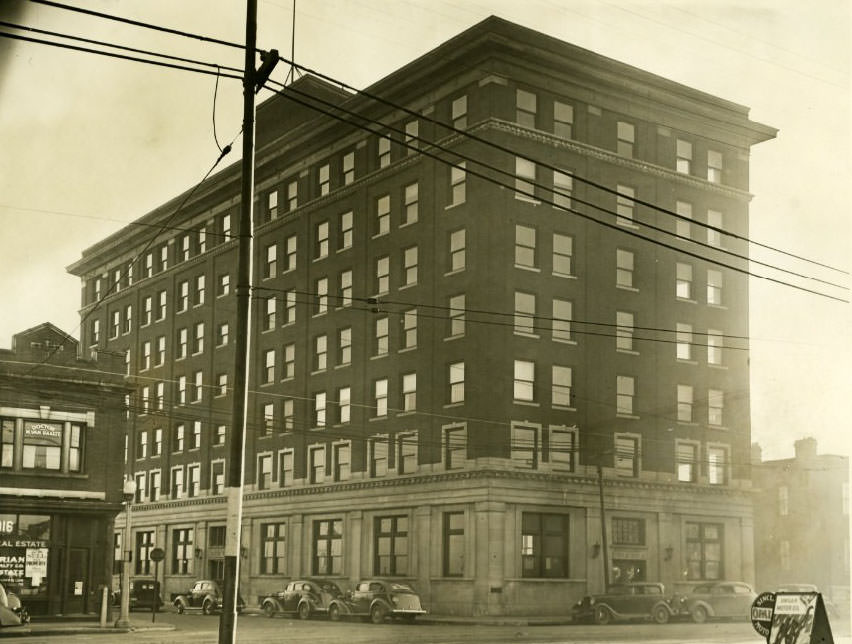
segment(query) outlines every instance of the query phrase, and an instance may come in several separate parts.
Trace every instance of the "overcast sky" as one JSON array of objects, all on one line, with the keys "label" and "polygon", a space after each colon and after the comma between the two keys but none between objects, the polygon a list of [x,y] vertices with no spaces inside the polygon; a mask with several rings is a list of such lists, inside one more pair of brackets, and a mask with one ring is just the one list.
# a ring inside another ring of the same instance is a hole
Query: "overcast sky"
[{"label": "overcast sky", "polygon": [[[532,0],[299,0],[296,5],[295,61],[361,89],[489,15],[493,14],[678,82],[750,107],[752,119],[780,129],[777,139],[753,147],[751,161],[751,239],[849,272],[852,241],[850,186],[850,3],[845,0],[670,1]],[[212,124],[214,78],[27,43],[3,40],[0,49],[0,346],[9,347],[12,334],[48,320],[78,337],[80,283],[64,270],[85,248],[186,189],[202,177],[218,155]],[[849,453],[852,344],[851,306],[760,280],[751,280],[752,433],[769,458],[792,456],[792,441],[808,434],[817,437],[821,452]],[[242,68],[241,52],[29,3],[0,0],[2,20]],[[231,0],[66,0],[71,4],[236,42],[244,41],[244,3]],[[290,55],[293,0],[259,0],[258,46]],[[216,106],[216,133],[223,144],[236,136],[241,124],[241,88],[238,81],[221,81]],[[755,251],[756,258],[848,286],[849,276],[774,254]],[[806,284],[848,300],[850,292],[813,283]],[[288,70],[280,65],[273,77],[283,82]]]}]

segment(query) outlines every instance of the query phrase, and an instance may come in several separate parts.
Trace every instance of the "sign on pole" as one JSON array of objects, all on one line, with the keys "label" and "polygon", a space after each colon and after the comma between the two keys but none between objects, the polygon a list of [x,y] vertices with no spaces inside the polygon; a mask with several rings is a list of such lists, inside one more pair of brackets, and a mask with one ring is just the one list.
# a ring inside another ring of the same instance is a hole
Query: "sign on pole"
[{"label": "sign on pole", "polygon": [[751,616],[753,626],[758,633],[766,637],[767,644],[833,644],[833,638],[824,603],[821,594],[813,592],[803,593],[763,593],[756,598],[752,605]]}]

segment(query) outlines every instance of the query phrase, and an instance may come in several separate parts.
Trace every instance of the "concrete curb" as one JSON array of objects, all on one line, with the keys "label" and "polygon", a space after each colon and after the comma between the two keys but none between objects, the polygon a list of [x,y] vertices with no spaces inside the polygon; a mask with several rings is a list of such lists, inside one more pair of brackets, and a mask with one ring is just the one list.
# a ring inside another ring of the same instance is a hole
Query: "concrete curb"
[{"label": "concrete curb", "polygon": [[147,625],[134,625],[128,628],[104,627],[64,623],[48,624],[32,624],[22,627],[7,627],[0,630],[0,638],[9,637],[42,636],[58,636],[82,634],[87,635],[108,635],[123,634],[131,632],[162,631],[173,631],[177,628],[172,624],[167,623]]}]

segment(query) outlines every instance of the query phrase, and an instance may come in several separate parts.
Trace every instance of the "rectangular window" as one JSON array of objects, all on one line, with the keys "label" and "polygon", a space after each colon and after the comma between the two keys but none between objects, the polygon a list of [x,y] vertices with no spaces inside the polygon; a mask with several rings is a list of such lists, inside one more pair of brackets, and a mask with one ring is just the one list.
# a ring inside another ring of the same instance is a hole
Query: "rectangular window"
[{"label": "rectangular window", "polygon": [[573,105],[568,104],[558,101],[554,101],[554,134],[558,137],[566,139],[573,139],[573,133],[574,111]]},{"label": "rectangular window", "polygon": [[200,465],[197,464],[187,465],[187,480],[186,484],[187,488],[187,496],[191,498],[198,496],[200,491]]},{"label": "rectangular window", "polygon": [[269,278],[274,277],[277,273],[277,244],[273,243],[266,246],[264,253],[263,278]]},{"label": "rectangular window", "polygon": [[526,159],[520,157],[516,157],[515,170],[515,197],[526,200],[534,200],[536,196],[535,190],[536,172],[536,168],[535,163]]},{"label": "rectangular window", "polygon": [[133,501],[135,503],[142,503],[146,498],[146,490],[147,472],[140,472],[135,474],[134,479],[136,488],[135,491],[135,495]]},{"label": "rectangular window", "polygon": [[444,428],[443,444],[445,468],[448,470],[462,468],[467,458],[467,443],[466,428],[462,426]]},{"label": "rectangular window", "polygon": [[267,385],[275,381],[275,349],[270,349],[264,352],[264,364],[262,374],[262,383]]},{"label": "rectangular window", "polygon": [[450,205],[457,205],[463,203],[466,199],[466,164],[463,162],[450,168],[450,184],[451,198]]},{"label": "rectangular window", "polygon": [[688,443],[678,443],[676,449],[676,458],[677,480],[681,482],[695,482],[697,478],[698,446],[694,444]]},{"label": "rectangular window", "polygon": [[417,382],[416,372],[402,375],[402,407],[403,411],[412,411],[416,410]]},{"label": "rectangular window", "polygon": [[691,264],[676,262],[676,297],[681,299],[692,300],[693,268]]},{"label": "rectangular window", "polygon": [[343,534],[343,521],[338,519],[331,520],[318,520],[313,522],[313,547],[314,555],[312,565],[312,575],[342,575],[343,546],[342,542]]},{"label": "rectangular window", "polygon": [[387,355],[389,348],[389,319],[386,315],[382,317],[377,318],[374,323],[375,335],[374,356],[378,356]]},{"label": "rectangular window", "polygon": [[166,340],[165,336],[159,336],[156,341],[156,353],[155,362],[156,366],[161,366],[165,363],[166,345]]},{"label": "rectangular window", "polygon": [[225,487],[225,465],[224,461],[214,461],[211,465],[211,480],[210,491],[211,495],[217,496],[223,494]]},{"label": "rectangular window", "polygon": [[551,428],[549,434],[549,443],[548,454],[549,460],[553,467],[565,471],[573,471],[574,467],[576,448],[576,434],[574,430],[566,428]]},{"label": "rectangular window", "polygon": [[158,292],[157,320],[158,321],[165,319],[167,312],[167,301],[168,295],[167,291],[163,290]]},{"label": "rectangular window", "polygon": [[272,481],[272,454],[262,454],[257,456],[257,490],[270,489]]},{"label": "rectangular window", "polygon": [[194,372],[193,379],[192,402],[201,402],[203,398],[203,371],[198,371]]},{"label": "rectangular window", "polygon": [[708,389],[708,424],[715,426],[723,426],[723,420],[724,394],[722,390],[714,389]]},{"label": "rectangular window", "polygon": [[537,96],[533,93],[520,89],[516,89],[516,121],[519,125],[530,128],[535,128],[536,124],[537,100]]},{"label": "rectangular window", "polygon": [[155,502],[161,499],[161,474],[160,470],[154,470],[149,473],[149,498],[151,502]]},{"label": "rectangular window", "polygon": [[692,216],[692,204],[687,202],[677,201],[676,204],[676,212],[678,216],[675,220],[675,232],[677,236],[686,239],[690,239],[692,226],[691,222]]},{"label": "rectangular window", "polygon": [[516,224],[515,229],[515,265],[518,266],[532,268],[536,267],[536,229],[531,227]]},{"label": "rectangular window", "polygon": [[350,479],[351,473],[351,447],[349,443],[337,444],[333,446],[332,457],[333,455],[333,476],[335,481],[345,481]]},{"label": "rectangular window", "polygon": [[523,578],[567,578],[569,574],[569,519],[566,515],[523,512],[522,517],[521,540],[521,570]]},{"label": "rectangular window", "polygon": [[375,545],[374,574],[384,576],[404,576],[408,574],[408,525],[409,521],[407,516],[375,517]]},{"label": "rectangular window", "polygon": [[178,376],[177,387],[177,393],[176,400],[177,404],[181,405],[186,404],[187,400],[187,380],[186,376]]},{"label": "rectangular window", "polygon": [[217,396],[223,396],[227,395],[228,383],[228,378],[226,373],[222,373],[217,375]]},{"label": "rectangular window", "polygon": [[635,216],[634,209],[635,204],[634,202],[635,192],[634,188],[622,185],[617,185],[617,199],[616,210],[617,214],[616,223],[623,226],[630,226],[634,225],[634,220]]},{"label": "rectangular window", "polygon": [[374,417],[382,417],[387,416],[388,410],[388,380],[385,378],[375,380],[373,388],[374,398]]},{"label": "rectangular window", "polygon": [[155,547],[154,536],[154,530],[136,532],[135,561],[135,574],[140,575],[150,575],[152,571],[150,556],[150,552]]},{"label": "rectangular window", "polygon": [[314,338],[314,360],[313,369],[314,371],[325,370],[327,366],[328,344],[327,335],[323,334]]},{"label": "rectangular window", "polygon": [[274,403],[265,403],[262,408],[262,416],[261,435],[267,436],[273,434],[275,427],[275,422]]},{"label": "rectangular window", "polygon": [[418,246],[413,246],[403,250],[403,285],[408,286],[416,284],[418,280]]},{"label": "rectangular window", "polygon": [[686,576],[687,580],[703,580],[712,581],[722,579],[724,571],[722,546],[723,525],[711,523],[696,523],[686,522],[686,551],[687,567]]},{"label": "rectangular window", "polygon": [[449,337],[454,337],[463,336],[465,332],[465,321],[466,297],[463,293],[449,298],[448,307],[449,331]]},{"label": "rectangular window", "polygon": [[136,454],[136,459],[142,459],[147,458],[148,454],[148,431],[140,431],[137,437]]},{"label": "rectangular window", "polygon": [[531,361],[518,360],[514,360],[514,400],[519,401],[534,401],[535,369],[535,363]]},{"label": "rectangular window", "polygon": [[262,546],[262,552],[260,560],[260,574],[286,574],[287,570],[286,557],[286,545],[287,527],[286,523],[268,523],[266,524],[261,524]]},{"label": "rectangular window", "polygon": [[612,541],[613,545],[635,546],[645,546],[645,520],[636,518],[612,517]]},{"label": "rectangular window", "polygon": [[344,155],[342,161],[343,181],[344,185],[349,185],[355,180],[355,156],[354,152],[349,152]]},{"label": "rectangular window", "polygon": [[295,423],[294,408],[294,401],[291,399],[286,399],[282,401],[282,431],[288,432],[294,430]]},{"label": "rectangular window", "polygon": [[271,190],[267,195],[267,220],[275,220],[278,216],[278,190]]},{"label": "rectangular window", "polygon": [[413,120],[406,123],[404,128],[405,134],[404,142],[406,146],[406,152],[409,156],[414,153],[418,147],[419,123],[417,120]]},{"label": "rectangular window", "polygon": [[338,330],[338,350],[337,363],[340,365],[346,365],[351,363],[352,355],[352,333],[351,326]]},{"label": "rectangular window", "polygon": [[465,568],[464,512],[444,512],[443,517],[443,545],[442,549],[443,555],[443,577],[463,577]]},{"label": "rectangular window", "polygon": [[184,495],[184,473],[183,466],[176,466],[171,469],[171,478],[170,480],[171,492],[170,499],[181,499]]},{"label": "rectangular window", "polygon": [[230,291],[230,278],[229,274],[225,273],[226,274],[220,274],[217,279],[217,297],[220,297],[228,295]]},{"label": "rectangular window", "polygon": [[339,222],[338,250],[344,250],[352,247],[353,239],[354,213],[351,211],[340,214]]},{"label": "rectangular window", "polygon": [[294,453],[292,449],[279,451],[279,487],[289,487],[293,485],[294,479]]},{"label": "rectangular window", "polygon": [[722,332],[714,329],[708,329],[707,338],[707,360],[708,364],[718,365],[722,364],[723,338]]},{"label": "rectangular window", "polygon": [[382,257],[376,258],[375,263],[376,268],[375,273],[376,277],[375,282],[375,294],[384,294],[389,292],[390,267],[388,255]]},{"label": "rectangular window", "polygon": [[624,351],[633,351],[634,347],[634,313],[622,311],[616,311],[616,349]]},{"label": "rectangular window", "polygon": [[722,247],[722,242],[723,216],[722,212],[713,210],[708,210],[707,217],[707,222],[708,226],[707,231],[707,243],[712,246],[717,247]]},{"label": "rectangular window", "polygon": [[537,469],[538,465],[539,449],[539,430],[535,427],[518,426],[512,425],[511,440],[510,457],[514,464],[518,467],[529,469]]},{"label": "rectangular window", "polygon": [[314,315],[325,314],[328,310],[328,278],[323,277],[316,280],[315,283],[315,292],[314,307],[313,311]]},{"label": "rectangular window", "polygon": [[402,349],[408,349],[413,348],[417,346],[417,309],[410,309],[404,312],[403,311],[402,322],[403,327],[402,332]]},{"label": "rectangular window", "polygon": [[162,272],[167,270],[169,266],[169,252],[167,244],[163,244],[160,248],[160,271]]},{"label": "rectangular window", "polygon": [[376,201],[376,212],[374,234],[376,236],[387,234],[390,230],[390,199],[389,195],[380,196]]},{"label": "rectangular window", "polygon": [[382,477],[387,475],[388,471],[388,456],[389,454],[387,437],[377,437],[370,440],[368,444],[369,450],[369,475],[372,477]]},{"label": "rectangular window", "polygon": [[323,165],[318,168],[318,183],[320,197],[329,194],[330,190],[330,167],[328,163]]},{"label": "rectangular window", "polygon": [[690,174],[693,155],[693,147],[691,142],[681,139],[676,139],[676,171],[680,173]]},{"label": "rectangular window", "polygon": [[693,387],[690,385],[677,384],[677,417],[679,422],[693,422]]},{"label": "rectangular window", "polygon": [[553,240],[552,270],[554,275],[569,276],[573,275],[573,237],[557,233],[553,233]]},{"label": "rectangular window", "polygon": [[295,323],[296,319],[296,292],[293,290],[289,290],[284,292],[284,315],[282,324],[286,325]]},{"label": "rectangular window", "polygon": [[713,305],[717,305],[721,306],[723,304],[722,297],[723,277],[721,271],[708,269],[707,274],[707,303]]},{"label": "rectangular window", "polygon": [[377,146],[378,162],[379,168],[383,168],[389,165],[391,160],[391,140],[388,136],[379,137]]},{"label": "rectangular window", "polygon": [[635,128],[633,124],[621,121],[617,121],[617,154],[623,156],[631,158],[634,156]]},{"label": "rectangular window", "polygon": [[217,331],[217,346],[227,346],[229,339],[229,323],[223,323],[218,326]]},{"label": "rectangular window", "polygon": [[572,402],[572,368],[567,366],[559,365],[552,365],[552,386],[551,397],[553,406],[570,407]]},{"label": "rectangular window", "polygon": [[193,304],[197,306],[203,304],[205,300],[206,280],[206,276],[202,274],[195,277],[195,284],[194,299]]},{"label": "rectangular window", "polygon": [[203,352],[204,348],[204,324],[205,323],[201,322],[196,323],[194,328],[193,347],[193,354],[199,354]]},{"label": "rectangular window", "polygon": [[120,311],[117,310],[112,312],[110,328],[110,337],[115,338],[119,336],[121,326],[120,323]]},{"label": "rectangular window", "polygon": [[221,424],[217,425],[214,438],[214,445],[221,446],[225,444],[227,429],[226,425]]},{"label": "rectangular window", "polygon": [[721,152],[713,150],[708,150],[707,157],[707,177],[708,181],[718,184],[722,182],[723,162],[723,156]]},{"label": "rectangular window", "polygon": [[329,225],[328,221],[318,223],[315,227],[315,237],[314,258],[319,259],[327,257],[329,253],[329,233]]},{"label": "rectangular window", "polygon": [[295,270],[297,262],[297,237],[293,235],[286,239],[285,245],[286,249],[284,272]]},{"label": "rectangular window", "polygon": [[567,341],[571,340],[571,323],[573,312],[573,307],[572,302],[558,299],[554,299],[552,303],[552,340]]},{"label": "rectangular window", "polygon": [[146,326],[150,324],[152,320],[153,306],[153,300],[152,296],[145,296],[143,299],[143,310],[142,315],[140,319],[140,326]]},{"label": "rectangular window", "polygon": [[708,466],[708,483],[712,485],[724,485],[727,481],[728,450],[724,447],[707,447]]},{"label": "rectangular window", "polygon": [[298,181],[294,180],[289,183],[287,187],[288,212],[292,212],[297,208],[299,204],[298,199]]},{"label": "rectangular window", "polygon": [[157,427],[154,431],[154,438],[151,451],[151,456],[153,457],[160,456],[162,452],[162,429]]},{"label": "rectangular window", "polygon": [[464,402],[465,396],[465,366],[464,362],[459,362],[448,365],[448,384],[449,388],[448,397],[449,404]]},{"label": "rectangular window", "polygon": [[153,259],[154,261],[153,253],[148,252],[145,256],[143,275],[145,277],[151,277],[153,274]]},{"label": "rectangular window", "polygon": [[176,425],[173,437],[172,452],[180,452],[184,450],[185,444],[185,425],[181,423]]},{"label": "rectangular window", "polygon": [[341,271],[339,278],[338,305],[340,307],[346,307],[352,305],[352,287],[353,273],[351,269]]},{"label": "rectangular window", "polygon": [[676,356],[678,360],[692,360],[692,355],[691,347],[693,340],[692,325],[684,323],[676,323]]},{"label": "rectangular window", "polygon": [[172,541],[173,545],[172,554],[172,574],[191,574],[193,570],[192,566],[194,553],[194,528],[179,528],[172,531]]},{"label": "rectangular window", "polygon": [[401,433],[397,435],[398,442],[397,463],[397,470],[399,474],[406,474],[416,472],[418,464],[418,435],[415,431],[411,433]]},{"label": "rectangular window", "polygon": [[451,116],[452,126],[457,129],[467,129],[467,116],[468,112],[467,97],[468,96],[464,95],[453,100],[451,106]]},{"label": "rectangular window", "polygon": [[325,448],[322,446],[310,447],[308,452],[309,456],[308,463],[309,469],[309,481],[313,484],[323,483],[325,479],[326,464],[325,455]]},{"label": "rectangular window", "polygon": [[618,375],[617,378],[617,392],[616,409],[618,414],[632,415],[634,411],[635,385],[635,378],[631,376]]},{"label": "rectangular window", "polygon": [[418,183],[415,182],[404,187],[404,218],[403,225],[415,223],[419,217],[419,190]]},{"label": "rectangular window", "polygon": [[449,272],[464,270],[466,266],[466,230],[462,228],[449,233]]},{"label": "rectangular window", "polygon": [[535,294],[516,291],[514,295],[515,304],[514,309],[514,329],[515,333],[531,334],[535,333],[536,298]]},{"label": "rectangular window", "polygon": [[313,397],[313,427],[320,428],[326,426],[327,414],[327,396],[325,392],[316,392]]},{"label": "rectangular window", "polygon": [[615,452],[614,457],[614,463],[617,474],[621,476],[633,477],[637,477],[639,472],[639,440],[637,437],[616,435],[614,441]]},{"label": "rectangular window", "polygon": [[350,422],[351,418],[351,388],[347,386],[338,389],[337,397],[338,411],[338,422],[341,424],[346,424]]},{"label": "rectangular window", "polygon": [[140,370],[148,370],[151,366],[151,341],[144,341],[142,344],[142,357],[141,361]]}]

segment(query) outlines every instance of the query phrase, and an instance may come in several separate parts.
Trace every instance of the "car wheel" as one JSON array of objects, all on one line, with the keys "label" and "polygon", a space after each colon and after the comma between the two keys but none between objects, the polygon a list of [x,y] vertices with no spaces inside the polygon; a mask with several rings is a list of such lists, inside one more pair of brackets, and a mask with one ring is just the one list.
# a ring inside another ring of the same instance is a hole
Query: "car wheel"
[{"label": "car wheel", "polygon": [[202,613],[205,615],[211,615],[213,612],[213,603],[209,600],[205,600],[202,605]]},{"label": "car wheel", "polygon": [[339,606],[336,604],[332,604],[328,610],[328,615],[330,620],[335,622],[340,621],[341,617]]},{"label": "car wheel", "polygon": [[605,606],[598,606],[595,610],[594,619],[595,623],[601,625],[605,625],[611,623],[613,615],[609,608]]},{"label": "car wheel", "polygon": [[266,616],[270,618],[274,617],[276,611],[276,607],[272,602],[268,602],[263,605],[263,611]]},{"label": "car wheel", "polygon": [[381,604],[377,603],[371,608],[370,615],[370,620],[375,624],[380,624],[384,622],[387,614],[385,607]]},{"label": "car wheel", "polygon": [[298,615],[300,619],[305,620],[309,619],[311,614],[311,608],[308,602],[304,602],[299,605],[298,610]]},{"label": "car wheel", "polygon": [[708,611],[704,606],[698,605],[691,611],[691,615],[693,622],[698,623],[703,623],[707,621],[708,615]]},{"label": "car wheel", "polygon": [[183,602],[178,602],[175,604],[178,614],[184,614],[185,610],[185,606],[184,606]]},{"label": "car wheel", "polygon": [[662,605],[660,605],[654,608],[652,615],[654,622],[658,624],[666,624],[669,620],[670,614],[667,608]]}]

